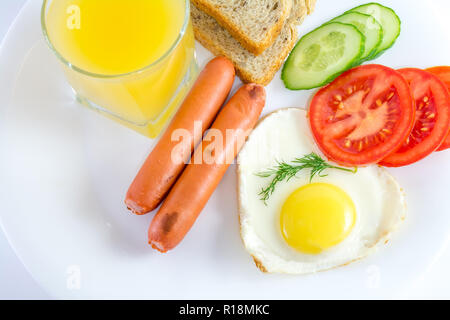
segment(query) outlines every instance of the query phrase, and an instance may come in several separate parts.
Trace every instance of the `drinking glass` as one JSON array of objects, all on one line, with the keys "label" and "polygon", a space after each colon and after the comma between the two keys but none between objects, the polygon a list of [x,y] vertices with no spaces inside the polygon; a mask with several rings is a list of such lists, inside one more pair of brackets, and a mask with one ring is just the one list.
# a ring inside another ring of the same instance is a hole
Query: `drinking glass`
[{"label": "drinking glass", "polygon": [[150,64],[138,70],[131,70],[127,73],[117,74],[100,74],[85,70],[73,64],[67,57],[63,56],[53,42],[50,36],[47,11],[54,0],[43,0],[41,15],[42,31],[49,46],[61,63],[65,75],[75,94],[76,99],[82,104],[110,118],[151,138],[157,137],[183,100],[196,77],[198,72],[195,59],[194,36],[190,16],[190,0],[180,0],[184,6],[184,21],[176,39],[166,52]]}]

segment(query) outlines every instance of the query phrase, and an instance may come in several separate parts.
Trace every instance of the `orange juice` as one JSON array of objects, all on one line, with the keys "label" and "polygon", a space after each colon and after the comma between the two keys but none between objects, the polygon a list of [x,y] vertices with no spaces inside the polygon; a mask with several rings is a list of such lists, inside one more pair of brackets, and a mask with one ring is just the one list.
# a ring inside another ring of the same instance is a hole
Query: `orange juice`
[{"label": "orange juice", "polygon": [[50,46],[63,62],[65,73],[79,100],[83,103],[150,137],[157,136],[184,96],[193,80],[195,71],[194,50],[194,37],[189,18],[189,0],[54,0],[44,1],[43,14],[43,26]]}]

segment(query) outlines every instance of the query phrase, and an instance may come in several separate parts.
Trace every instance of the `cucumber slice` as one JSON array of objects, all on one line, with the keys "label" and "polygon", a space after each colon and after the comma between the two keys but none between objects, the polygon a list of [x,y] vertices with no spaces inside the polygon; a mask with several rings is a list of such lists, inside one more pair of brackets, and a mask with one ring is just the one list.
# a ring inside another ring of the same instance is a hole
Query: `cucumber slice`
[{"label": "cucumber slice", "polygon": [[365,61],[370,60],[375,57],[378,52],[378,48],[382,42],[383,38],[383,30],[380,24],[375,18],[369,15],[356,12],[348,12],[330,21],[333,22],[339,22],[352,25],[356,27],[366,38],[365,43],[365,50],[361,58],[361,63]]},{"label": "cucumber slice", "polygon": [[310,89],[322,86],[332,81],[342,72],[350,68],[360,61],[361,56],[364,51],[365,37],[354,25],[333,22],[324,25],[316,29],[302,37],[290,54],[282,70],[282,80],[287,88],[293,90],[303,90]]},{"label": "cucumber slice", "polygon": [[395,11],[390,8],[381,5],[377,3],[368,3],[370,4],[363,5],[350,10],[349,12],[357,12],[370,15],[374,17],[381,25],[383,29],[383,39],[381,43],[375,56],[376,57],[380,56],[383,52],[392,47],[396,40],[400,34],[401,30],[401,21],[395,12]]}]

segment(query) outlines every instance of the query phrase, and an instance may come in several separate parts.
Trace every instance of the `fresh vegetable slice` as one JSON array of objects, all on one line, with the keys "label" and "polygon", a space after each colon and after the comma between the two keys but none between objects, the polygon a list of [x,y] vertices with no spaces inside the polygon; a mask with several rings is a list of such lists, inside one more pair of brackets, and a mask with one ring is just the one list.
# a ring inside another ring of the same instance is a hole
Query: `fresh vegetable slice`
[{"label": "fresh vegetable slice", "polygon": [[437,66],[439,67],[435,67],[427,69],[426,70],[426,71],[431,73],[438,77],[440,80],[444,82],[449,90],[450,90],[450,66]]},{"label": "fresh vegetable slice", "polygon": [[416,108],[414,128],[411,133],[400,148],[381,162],[380,165],[391,167],[398,167],[408,165],[419,161],[438,149],[447,136],[450,125],[450,96],[444,83],[431,73],[419,69],[411,68],[398,70],[410,85]]},{"label": "fresh vegetable slice", "polygon": [[332,83],[318,91],[312,100],[309,112],[310,123],[313,135],[319,147],[328,158],[341,165],[348,166],[368,165],[377,163],[399,148],[410,134],[414,120],[415,109],[408,84],[401,74],[390,68],[379,65],[363,65],[345,72]]},{"label": "fresh vegetable slice", "polygon": [[381,25],[383,29],[383,39],[377,50],[377,52],[374,57],[380,56],[383,52],[392,47],[396,40],[400,34],[401,30],[401,20],[397,15],[394,10],[377,3],[370,3],[355,8],[350,10],[350,12],[357,12],[370,15],[374,17]]},{"label": "fresh vegetable slice", "polygon": [[[450,66],[438,66],[440,67],[435,67],[425,70],[435,75],[445,83],[450,93]],[[442,151],[450,148],[450,132],[449,133],[444,141],[438,150],[438,151]],[[450,127],[449,130],[450,131]]]},{"label": "fresh vegetable slice", "polygon": [[289,56],[282,70],[282,79],[285,85],[288,89],[295,90],[310,89],[322,86],[330,82],[343,71],[353,66],[358,63],[364,50],[365,37],[357,28],[351,25],[334,22],[321,26],[303,37],[297,44]]},{"label": "fresh vegetable slice", "polygon": [[383,37],[383,31],[382,27],[375,18],[369,15],[357,12],[348,12],[330,21],[339,22],[352,25],[356,27],[366,38],[365,43],[365,50],[361,57],[360,63],[374,58],[378,52],[378,46],[382,43]]}]

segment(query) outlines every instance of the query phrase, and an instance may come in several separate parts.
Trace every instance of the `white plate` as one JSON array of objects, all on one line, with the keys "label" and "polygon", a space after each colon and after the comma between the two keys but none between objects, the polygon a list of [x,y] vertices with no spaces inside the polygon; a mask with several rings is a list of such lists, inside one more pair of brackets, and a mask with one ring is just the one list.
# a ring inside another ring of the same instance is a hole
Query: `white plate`
[{"label": "white plate", "polygon": [[[274,299],[327,298],[362,298],[399,297],[434,263],[448,243],[450,224],[450,152],[437,153],[414,166],[392,171],[406,191],[409,208],[407,221],[386,248],[375,255],[346,267],[310,276],[267,275],[259,272],[245,251],[239,237],[235,187],[235,167],[231,167],[192,230],[177,249],[163,256],[146,245],[148,227],[152,214],[142,217],[132,216],[124,207],[123,200],[128,186],[154,142],[76,104],[55,58],[46,47],[41,34],[39,16],[41,1],[31,0],[24,8],[6,38],[0,54],[0,178],[1,222],[11,244],[32,275],[52,296],[62,298]],[[450,41],[449,37],[450,23],[446,16],[450,8],[448,1],[423,1],[397,0],[383,2],[396,9],[403,22],[402,34],[395,46],[376,62],[396,68],[408,66],[425,67],[449,63]],[[267,88],[269,99],[264,114],[280,108],[305,105],[312,92],[292,92],[285,90],[278,76]],[[363,1],[319,0],[316,11],[300,29],[303,33]],[[199,46],[198,53],[200,66],[212,56]]]}]

